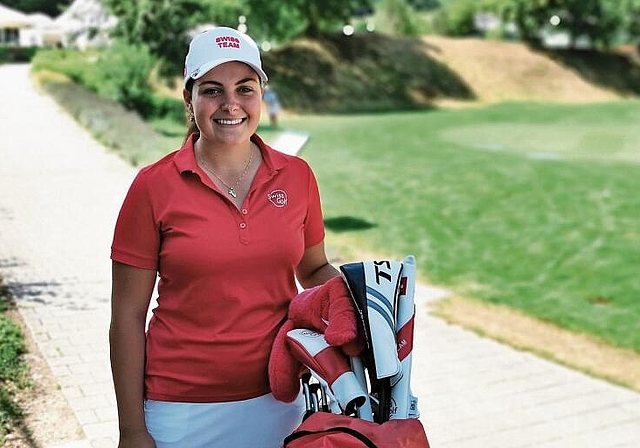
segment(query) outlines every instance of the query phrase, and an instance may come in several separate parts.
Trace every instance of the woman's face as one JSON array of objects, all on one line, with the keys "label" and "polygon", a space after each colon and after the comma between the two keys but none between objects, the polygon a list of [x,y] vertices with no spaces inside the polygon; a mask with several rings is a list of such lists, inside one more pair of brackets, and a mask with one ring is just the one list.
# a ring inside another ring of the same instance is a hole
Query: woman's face
[{"label": "woman's face", "polygon": [[185,102],[192,107],[195,121],[200,131],[200,138],[212,143],[227,145],[235,145],[247,142],[257,129],[260,120],[262,89],[259,77],[256,72],[244,63],[234,61],[222,64],[211,70],[195,82],[191,92],[185,91]]}]

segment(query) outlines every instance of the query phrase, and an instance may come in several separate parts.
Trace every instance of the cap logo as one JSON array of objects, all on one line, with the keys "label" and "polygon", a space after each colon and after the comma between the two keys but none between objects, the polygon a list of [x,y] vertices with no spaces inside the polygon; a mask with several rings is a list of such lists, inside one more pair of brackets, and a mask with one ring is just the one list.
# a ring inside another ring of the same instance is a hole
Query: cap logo
[{"label": "cap logo", "polygon": [[220,36],[215,39],[216,43],[217,44],[219,48],[240,48],[240,41],[238,38],[231,36]]},{"label": "cap logo", "polygon": [[288,200],[286,192],[282,190],[274,190],[268,194],[268,199],[270,200],[272,204],[279,208],[285,207],[287,204]]}]

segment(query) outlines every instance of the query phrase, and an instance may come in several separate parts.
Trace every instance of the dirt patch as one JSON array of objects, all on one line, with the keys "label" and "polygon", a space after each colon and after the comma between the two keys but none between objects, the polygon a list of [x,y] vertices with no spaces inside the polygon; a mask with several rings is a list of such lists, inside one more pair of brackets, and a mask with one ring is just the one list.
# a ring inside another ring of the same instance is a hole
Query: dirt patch
[{"label": "dirt patch", "polygon": [[527,316],[517,311],[500,306],[458,297],[454,297],[431,304],[434,314],[448,321],[521,350],[529,351],[550,360],[640,392],[640,355],[631,350],[622,349],[611,346],[592,336],[571,332]]},{"label": "dirt patch", "polygon": [[437,36],[423,37],[428,49],[428,55],[444,64],[459,76],[466,85],[470,86],[477,100],[481,102],[492,102],[514,100],[531,100],[569,102],[589,102],[619,99],[621,95],[611,89],[596,85],[585,79],[578,71],[553,60],[544,54],[534,52],[522,43],[493,41],[475,38],[449,38]]},{"label": "dirt patch", "polygon": [[20,427],[16,427],[5,439],[4,448],[41,448],[83,439],[84,434],[74,414],[62,393],[46,361],[40,352],[28,329],[17,310],[9,310],[5,314],[22,329],[28,353],[24,357],[25,362],[29,365],[31,388],[16,391],[16,398],[19,405],[25,414],[23,423]]}]

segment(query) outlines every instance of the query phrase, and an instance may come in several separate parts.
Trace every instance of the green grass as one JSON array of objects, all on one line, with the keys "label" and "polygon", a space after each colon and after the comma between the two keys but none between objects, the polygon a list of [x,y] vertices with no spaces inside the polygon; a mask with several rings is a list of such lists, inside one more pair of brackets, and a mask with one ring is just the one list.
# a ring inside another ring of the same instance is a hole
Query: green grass
[{"label": "green grass", "polygon": [[[374,253],[398,259],[409,253],[417,255],[420,277],[465,295],[509,306],[569,329],[596,335],[615,345],[640,352],[640,150],[640,100],[587,105],[553,105],[517,103],[467,109],[351,115],[309,115],[281,121],[284,128],[308,131],[312,135],[302,154],[312,164],[320,183],[328,232],[327,243],[349,258]],[[138,121],[109,116],[109,107],[101,107],[101,100],[93,97],[88,104],[78,99],[75,116],[105,110],[101,128],[117,129],[106,143],[137,165],[148,164],[182,143],[184,125],[166,120],[152,123],[157,133],[137,132]],[[276,135],[267,125],[258,130],[268,142]],[[70,94],[56,95],[69,103]],[[118,127],[108,124],[120,119]]]},{"label": "green grass", "polygon": [[13,428],[21,425],[23,411],[15,399],[15,390],[29,386],[27,378],[28,368],[20,356],[25,352],[24,338],[20,329],[5,313],[11,307],[8,293],[2,283],[2,279],[0,276],[0,443],[4,443],[6,434]]},{"label": "green grass", "polygon": [[340,251],[354,257],[363,251],[399,258],[411,252],[417,256],[421,277],[471,297],[507,305],[566,328],[596,335],[618,346],[640,350],[640,156],[639,134],[640,101],[630,101],[583,106],[512,104],[453,111],[414,112],[355,116],[308,116],[285,124],[311,132],[312,137],[303,154],[318,174],[329,233],[328,242],[338,244]]}]

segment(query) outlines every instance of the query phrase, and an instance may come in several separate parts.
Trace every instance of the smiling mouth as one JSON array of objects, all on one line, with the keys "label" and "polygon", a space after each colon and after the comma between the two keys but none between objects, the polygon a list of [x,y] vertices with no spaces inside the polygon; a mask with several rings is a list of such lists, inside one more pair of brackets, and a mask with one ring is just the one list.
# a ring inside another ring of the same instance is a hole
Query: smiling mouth
[{"label": "smiling mouth", "polygon": [[217,123],[223,125],[237,125],[245,121],[247,119],[245,118],[239,118],[237,119],[219,119],[213,120]]}]

